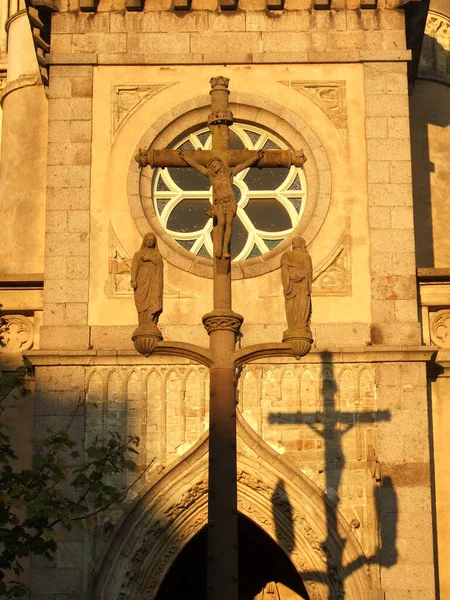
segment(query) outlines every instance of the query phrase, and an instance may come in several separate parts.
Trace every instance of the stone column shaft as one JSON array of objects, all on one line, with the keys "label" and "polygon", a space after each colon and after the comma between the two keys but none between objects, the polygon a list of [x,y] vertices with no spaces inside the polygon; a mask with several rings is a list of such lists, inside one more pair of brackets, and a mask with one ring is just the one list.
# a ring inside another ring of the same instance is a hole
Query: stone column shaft
[{"label": "stone column shaft", "polygon": [[2,243],[0,249],[0,271],[5,275],[43,273],[44,251],[46,167],[47,161],[47,101],[44,88],[41,82],[29,21],[25,11],[20,11],[7,22],[8,43],[7,83],[2,96],[3,122],[0,173],[0,209],[2,216]]}]

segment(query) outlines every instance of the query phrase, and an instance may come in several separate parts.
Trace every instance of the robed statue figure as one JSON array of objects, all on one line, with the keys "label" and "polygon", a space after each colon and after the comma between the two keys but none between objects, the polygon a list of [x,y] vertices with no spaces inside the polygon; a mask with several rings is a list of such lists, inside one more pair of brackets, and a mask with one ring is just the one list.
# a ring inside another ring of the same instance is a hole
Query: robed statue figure
[{"label": "robed statue figure", "polygon": [[306,350],[306,344],[297,345],[298,351],[293,348],[295,355],[303,355],[309,351],[312,341],[312,337],[310,328],[311,312],[312,263],[311,258],[306,248],[306,242],[302,237],[297,236],[293,238],[292,250],[285,252],[281,258],[281,273],[285,302],[285,306],[288,328],[284,333],[283,340],[292,344],[292,340],[303,340],[310,345]]},{"label": "robed statue figure", "polygon": [[148,232],[144,237],[140,250],[134,254],[132,262],[131,277],[131,285],[134,290],[135,303],[138,313],[138,319],[139,325],[152,325],[156,326],[160,315],[163,309],[163,261],[160,253],[157,247],[156,238],[152,232]]}]

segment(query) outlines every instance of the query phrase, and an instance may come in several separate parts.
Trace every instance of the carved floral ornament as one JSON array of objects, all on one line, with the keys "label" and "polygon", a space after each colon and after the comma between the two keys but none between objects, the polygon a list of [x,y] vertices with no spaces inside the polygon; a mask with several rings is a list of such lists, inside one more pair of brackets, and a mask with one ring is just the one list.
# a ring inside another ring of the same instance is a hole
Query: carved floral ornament
[{"label": "carved floral ornament", "polygon": [[450,348],[450,310],[446,309],[443,309],[430,314],[430,335],[432,343],[439,347]]},{"label": "carved floral ornament", "polygon": [[137,109],[141,104],[164,90],[176,84],[178,82],[162,82],[164,83],[144,84],[134,84],[130,85],[120,84],[116,84],[112,86],[112,114],[111,139],[112,141],[124,123]]},{"label": "carved floral ornament", "polygon": [[14,353],[20,353],[30,349],[33,345],[34,335],[34,325],[30,318],[19,314],[11,314],[3,316],[7,323],[1,328],[0,332],[2,340],[5,345],[0,347],[0,352],[13,354]]},{"label": "carved floral ornament", "polygon": [[344,81],[316,82],[318,81],[279,81],[284,85],[293,89],[303,94],[309,98],[318,106],[323,110],[337,128],[347,128],[346,90]]}]

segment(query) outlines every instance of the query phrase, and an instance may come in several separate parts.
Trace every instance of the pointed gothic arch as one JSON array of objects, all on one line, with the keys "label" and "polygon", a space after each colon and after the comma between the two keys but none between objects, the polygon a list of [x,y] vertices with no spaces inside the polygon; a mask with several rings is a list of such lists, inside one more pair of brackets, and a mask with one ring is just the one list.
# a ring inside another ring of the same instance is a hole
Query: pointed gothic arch
[{"label": "pointed gothic arch", "polygon": [[[238,413],[238,499],[239,511],[254,522],[276,542],[291,560],[304,582],[311,600],[327,600],[341,597],[340,590],[345,589],[345,600],[362,600],[374,586],[363,550],[349,525],[340,512],[330,504],[323,493],[313,482],[274,451],[249,427]],[[206,433],[191,450],[174,463],[170,470],[150,481],[117,525],[113,536],[104,553],[93,579],[91,600],[153,600],[165,576],[181,550],[207,523],[207,463],[208,437]],[[290,502],[277,497],[280,480]],[[334,531],[328,531],[330,522],[337,523]],[[274,517],[274,503],[278,507],[276,523]],[[334,512],[333,519],[329,518],[330,510]]]}]

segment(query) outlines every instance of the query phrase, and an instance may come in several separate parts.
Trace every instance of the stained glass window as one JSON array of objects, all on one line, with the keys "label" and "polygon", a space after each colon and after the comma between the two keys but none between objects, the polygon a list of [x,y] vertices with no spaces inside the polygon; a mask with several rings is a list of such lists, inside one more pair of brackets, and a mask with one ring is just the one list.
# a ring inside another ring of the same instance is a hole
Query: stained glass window
[{"label": "stained glass window", "polygon": [[[232,260],[241,260],[261,255],[273,249],[295,229],[302,216],[306,200],[306,183],[303,171],[297,167],[259,169],[251,166],[234,177],[234,189],[238,203],[237,213],[233,223],[233,233],[231,241]],[[211,259],[213,253],[212,234],[213,221],[205,214],[212,202],[212,191],[209,179],[192,168],[169,168],[156,170],[154,181],[153,196],[155,211],[163,227],[180,246],[196,255]],[[286,149],[287,145],[271,133],[259,127],[236,123],[230,129],[230,147],[234,149]],[[203,128],[184,137],[173,148],[186,150],[199,149],[211,150],[211,138],[209,129]]]}]

